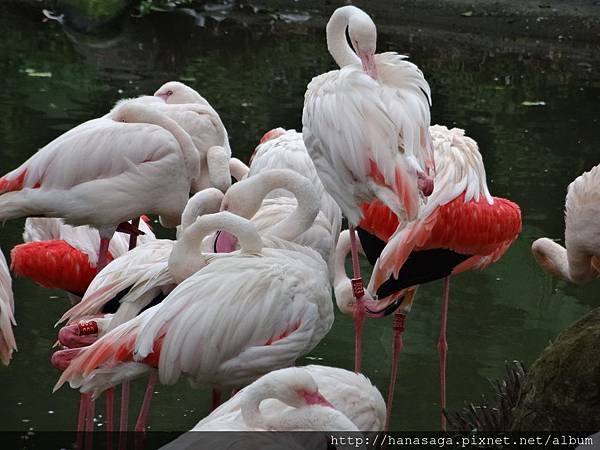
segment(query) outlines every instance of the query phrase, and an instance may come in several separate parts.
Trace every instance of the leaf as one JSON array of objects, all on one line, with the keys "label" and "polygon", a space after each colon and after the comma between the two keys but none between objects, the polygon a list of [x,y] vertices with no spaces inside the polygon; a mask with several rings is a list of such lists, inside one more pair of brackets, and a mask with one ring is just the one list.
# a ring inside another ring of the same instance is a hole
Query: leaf
[{"label": "leaf", "polygon": [[544,101],[524,101],[520,104],[523,106],[546,106],[546,102]]}]

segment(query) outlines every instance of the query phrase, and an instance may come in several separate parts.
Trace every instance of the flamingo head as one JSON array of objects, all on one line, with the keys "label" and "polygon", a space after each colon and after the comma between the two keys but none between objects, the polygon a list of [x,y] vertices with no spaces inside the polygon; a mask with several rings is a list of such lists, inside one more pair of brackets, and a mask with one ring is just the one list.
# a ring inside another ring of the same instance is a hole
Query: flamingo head
[{"label": "flamingo head", "polygon": [[272,396],[291,406],[298,408],[313,405],[318,405],[333,408],[332,404],[319,392],[318,386],[315,380],[307,370],[300,367],[292,367],[272,372],[263,377],[264,381],[268,383],[274,391]]},{"label": "flamingo head", "polygon": [[417,174],[417,184],[419,189],[423,194],[426,197],[430,196],[434,189],[434,181],[433,177],[429,176],[425,172],[419,171]]},{"label": "flamingo head", "polygon": [[154,93],[154,97],[158,97],[168,104],[201,103],[205,101],[195,90],[180,82],[174,81],[165,83]]},{"label": "flamingo head", "polygon": [[377,31],[374,23],[370,17],[359,9],[360,13],[352,14],[349,19],[348,26],[348,35],[353,49],[360,59],[364,70],[372,79],[377,79],[377,71],[375,61],[375,56],[377,36]]}]

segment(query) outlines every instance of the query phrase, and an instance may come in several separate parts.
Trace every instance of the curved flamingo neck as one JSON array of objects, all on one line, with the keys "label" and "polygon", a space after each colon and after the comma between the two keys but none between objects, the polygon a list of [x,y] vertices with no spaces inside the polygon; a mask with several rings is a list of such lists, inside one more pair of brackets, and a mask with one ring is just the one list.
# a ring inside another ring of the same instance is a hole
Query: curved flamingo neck
[{"label": "curved flamingo neck", "polygon": [[237,158],[230,158],[229,163],[230,172],[233,177],[238,181],[239,181],[246,177],[249,171],[249,167]]},{"label": "curved flamingo neck", "polygon": [[336,304],[341,311],[345,314],[353,314],[355,305],[355,300],[352,294],[351,281],[346,272],[345,264],[347,256],[351,249],[349,230],[345,230],[340,233],[337,245],[335,250],[334,271],[334,287]]},{"label": "curved flamingo neck", "polygon": [[272,169],[253,176],[245,180],[247,192],[260,202],[272,191],[278,189],[283,189],[293,194],[297,201],[297,206],[291,214],[278,224],[272,228],[269,234],[282,239],[290,241],[296,238],[311,227],[319,211],[320,203],[316,192],[308,179],[291,170],[283,169]]},{"label": "curved flamingo neck", "polygon": [[176,283],[180,283],[207,265],[206,257],[199,251],[202,240],[211,233],[217,230],[225,230],[238,238],[242,253],[260,253],[262,249],[262,241],[255,228],[248,220],[227,212],[222,212],[214,214],[206,215],[198,219],[186,229],[175,244],[169,259],[169,270]]},{"label": "curved flamingo neck", "polygon": [[574,283],[584,283],[598,277],[600,274],[594,266],[591,255],[572,249],[566,249],[562,246],[548,238],[541,238],[534,242],[532,249],[534,255],[541,266],[552,275]]},{"label": "curved flamingo neck", "polygon": [[224,195],[219,189],[213,188],[207,188],[197,193],[189,199],[182,214],[181,223],[181,230],[183,231],[196,221],[198,217],[208,214],[212,214],[218,212],[220,207],[221,202]]},{"label": "curved flamingo neck", "polygon": [[331,55],[340,68],[348,65],[361,63],[360,59],[349,45],[346,36],[346,30],[348,26],[350,18],[359,9],[349,5],[335,10],[327,24],[326,28],[327,44],[328,50]]}]

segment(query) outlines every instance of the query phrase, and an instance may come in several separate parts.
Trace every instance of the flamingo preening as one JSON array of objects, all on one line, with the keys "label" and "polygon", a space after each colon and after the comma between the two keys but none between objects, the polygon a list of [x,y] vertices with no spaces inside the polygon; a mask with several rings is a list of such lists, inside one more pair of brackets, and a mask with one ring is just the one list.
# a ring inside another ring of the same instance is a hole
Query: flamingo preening
[{"label": "flamingo preening", "polygon": [[539,238],[532,245],[532,252],[539,265],[546,271],[554,276],[573,283],[582,284],[600,277],[600,225],[598,221],[600,214],[600,164],[576,178],[568,187],[565,204],[565,248],[550,238]]},{"label": "flamingo preening", "polygon": [[[273,369],[289,366],[300,356],[311,350],[328,332],[334,320],[326,265],[314,250],[291,243],[282,243],[276,248],[266,248],[251,222],[226,212],[203,216],[185,230],[176,244],[169,261],[169,269],[180,284],[160,303],[111,331],[90,346],[83,349],[64,371],[56,387],[68,380],[83,392],[100,392],[120,382],[147,374],[155,381],[157,374],[162,384],[173,384],[182,376],[189,378],[193,385],[208,385],[219,388],[243,386]],[[241,249],[233,252],[208,255],[197,252],[204,237],[216,229],[226,230],[238,238]],[[152,391],[150,387],[146,396],[136,430],[143,430]]]},{"label": "flamingo preening", "polygon": [[97,229],[101,235],[98,269],[106,265],[109,242],[119,224],[147,213],[159,214],[163,225],[174,227],[178,224],[193,182],[199,171],[199,158],[190,136],[174,121],[163,114],[151,110],[148,105],[127,103],[117,108],[112,119],[97,119],[102,122],[85,126],[78,132],[68,132],[42,149],[19,167],[0,179],[0,220],[32,216],[61,217],[70,225],[90,225]]},{"label": "flamingo preening", "polygon": [[14,301],[12,289],[12,282],[5,258],[0,250],[0,359],[4,365],[9,365],[13,351],[17,350],[15,338],[13,333],[12,326],[16,324],[14,317]]},{"label": "flamingo preening", "polygon": [[[358,304],[355,317],[356,335],[355,369],[360,372],[360,348],[363,310],[361,300],[364,293],[360,276],[354,229],[363,217],[361,204],[378,199],[391,209],[400,219],[401,228],[418,216],[422,195],[430,195],[433,184],[434,161],[428,129],[430,121],[430,89],[421,71],[404,57],[392,52],[375,55],[377,35],[375,25],[367,14],[352,5],[336,9],[327,25],[327,41],[329,52],[341,68],[313,78],[306,91],[303,113],[303,138],[321,181],[349,221],[354,275],[354,289]],[[346,30],[353,47],[348,46]]]},{"label": "flamingo preening", "polygon": [[[401,349],[405,315],[410,309],[416,286],[437,279],[444,279],[441,332],[438,344],[440,359],[441,404],[444,410],[446,403],[446,377],[445,373],[447,349],[446,330],[450,276],[472,269],[483,269],[495,262],[504,254],[521,231],[521,216],[519,206],[506,199],[491,196],[487,187],[484,164],[475,141],[464,135],[464,130],[435,125],[430,128],[436,159],[435,187],[425,206],[421,210],[418,219],[408,224],[398,233],[398,217],[378,200],[363,206],[363,217],[357,229],[363,249],[374,268],[367,290],[374,297],[387,300],[380,302],[379,310],[393,309],[393,303],[403,306],[396,312],[394,328],[394,346],[388,403],[388,419],[393,397],[396,368]],[[397,264],[401,268],[397,274],[391,274],[389,268]],[[442,427],[445,427],[445,416],[442,414]],[[394,259],[389,265],[387,259]]]}]

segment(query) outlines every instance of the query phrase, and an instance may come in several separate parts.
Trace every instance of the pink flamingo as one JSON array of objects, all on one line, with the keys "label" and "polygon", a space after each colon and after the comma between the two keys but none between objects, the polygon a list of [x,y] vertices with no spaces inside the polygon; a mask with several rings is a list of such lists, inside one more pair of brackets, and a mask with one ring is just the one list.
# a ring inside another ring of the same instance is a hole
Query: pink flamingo
[{"label": "pink flamingo", "polygon": [[600,277],[600,227],[597,222],[600,215],[600,164],[576,178],[569,186],[566,197],[565,208],[565,247],[548,238],[537,239],[532,245],[532,252],[539,265],[546,271],[554,276],[573,283],[581,284],[591,281]]},{"label": "pink flamingo", "polygon": [[[301,367],[285,368],[271,373],[279,372],[282,376],[286,374],[293,375],[296,371],[301,370],[308,373],[315,381],[321,394],[330,402],[333,407],[342,413],[353,422],[357,429],[363,431],[378,431],[383,430],[385,418],[385,403],[379,391],[364,375],[339,368],[317,365],[310,365]],[[242,411],[244,400],[253,386],[260,382],[261,379],[236,393],[233,397],[195,425],[191,431],[217,431],[227,424],[243,422],[244,415]],[[273,399],[264,399],[260,405],[260,411],[266,416],[276,416],[290,411],[291,407]]]},{"label": "pink flamingo", "polygon": [[[464,129],[449,129],[437,125],[430,128],[436,155],[436,174],[434,190],[417,219],[398,232],[398,220],[395,214],[378,201],[363,205],[363,218],[358,229],[361,244],[374,268],[367,291],[381,299],[379,310],[384,310],[393,303],[397,305],[404,303],[403,309],[397,311],[394,324],[395,333],[390,388],[388,395],[388,417],[391,409],[397,364],[401,350],[405,316],[410,309],[416,286],[437,279],[444,279],[442,310],[442,322],[438,347],[440,358],[441,407],[446,408],[446,358],[447,350],[446,329],[450,276],[472,269],[483,269],[495,262],[504,254],[521,231],[521,218],[519,206],[508,200],[491,196],[487,186],[483,162],[475,141],[464,135]],[[442,428],[445,428],[445,417],[442,413]]]},{"label": "pink flamingo", "polygon": [[[265,248],[254,226],[244,219],[226,212],[203,216],[186,229],[176,244],[169,261],[169,269],[180,284],[162,302],[108,333],[89,347],[82,349],[61,376],[56,388],[68,380],[84,392],[99,392],[122,381],[150,373],[154,382],[158,376],[162,384],[174,384],[181,376],[188,376],[194,385],[210,385],[221,388],[237,388],[274,369],[291,365],[298,357],[311,350],[329,330],[334,320],[326,266],[319,255],[311,249],[290,243],[283,248]],[[223,229],[238,237],[241,251],[208,255],[196,252],[204,237],[216,229]],[[135,430],[142,431],[148,411],[152,388],[148,390]]]},{"label": "pink flamingo", "polygon": [[16,324],[14,317],[14,301],[12,289],[12,282],[5,258],[0,250],[0,359],[4,365],[9,365],[13,351],[17,350],[15,338],[13,333],[12,326]]},{"label": "pink flamingo", "polygon": [[101,235],[98,269],[106,265],[110,238],[121,223],[146,213],[159,214],[164,225],[173,227],[178,224],[199,165],[198,155],[188,134],[171,119],[140,104],[123,104],[115,113],[114,120],[86,126],[83,130],[68,136],[70,131],[42,149],[18,168],[0,179],[0,216],[2,220],[31,216],[63,217],[69,225],[89,225],[97,229]]},{"label": "pink flamingo", "polygon": [[[25,228],[23,236],[25,243],[15,246],[11,252],[11,268],[15,275],[30,278],[38,284],[48,289],[61,289],[67,291],[73,297],[82,297],[92,280],[97,275],[98,253],[100,238],[98,231],[87,226],[73,227],[64,223],[60,218],[28,218],[25,222]],[[110,261],[128,252],[129,240],[117,232],[110,240],[108,252],[108,260]],[[143,234],[138,237],[140,244],[156,239],[148,224],[149,219],[143,215],[139,229]]]},{"label": "pink flamingo", "polygon": [[[349,221],[354,274],[354,290],[359,305],[355,315],[356,340],[355,355],[355,370],[360,372],[360,349],[363,312],[360,300],[364,293],[359,267],[354,228],[362,218],[361,204],[378,198],[402,219],[402,225],[417,218],[421,201],[421,194],[431,194],[434,163],[428,129],[430,121],[430,89],[419,68],[396,53],[375,54],[377,35],[375,25],[368,15],[353,5],[335,9],[327,25],[327,41],[329,52],[341,68],[313,78],[306,91],[303,115],[303,138],[322,182]],[[346,29],[352,45],[351,49],[346,38]]]}]

